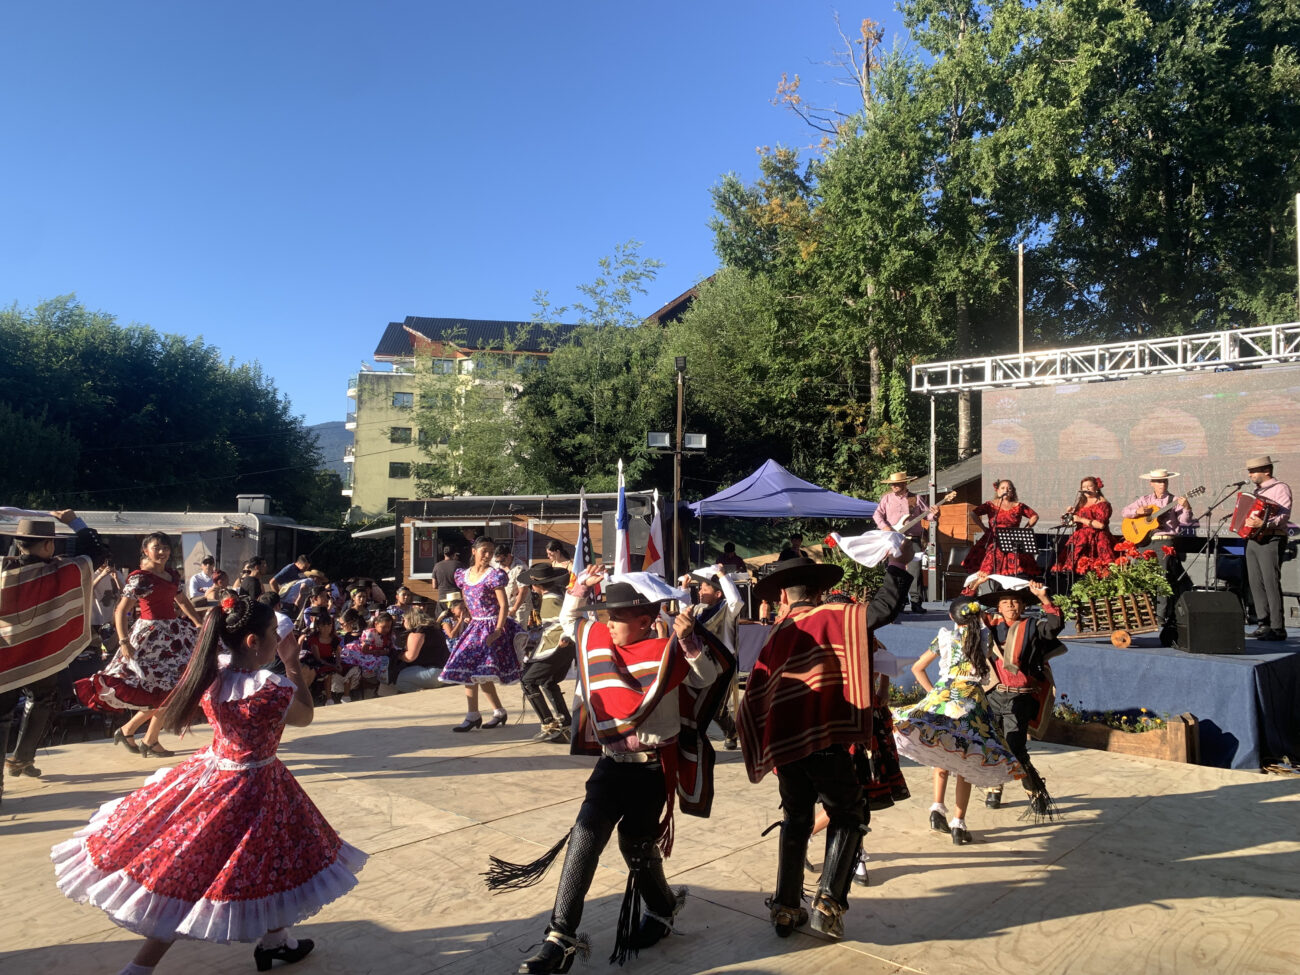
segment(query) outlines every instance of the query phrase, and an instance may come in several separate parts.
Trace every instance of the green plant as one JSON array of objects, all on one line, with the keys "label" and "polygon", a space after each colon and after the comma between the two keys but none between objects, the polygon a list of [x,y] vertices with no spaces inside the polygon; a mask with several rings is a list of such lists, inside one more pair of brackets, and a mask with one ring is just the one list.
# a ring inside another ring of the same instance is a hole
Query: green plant
[{"label": "green plant", "polygon": [[1076,615],[1081,604],[1091,601],[1106,601],[1122,596],[1145,594],[1152,597],[1172,594],[1172,589],[1154,551],[1138,552],[1132,544],[1126,541],[1116,545],[1117,557],[1111,562],[1081,558],[1077,567],[1084,575],[1072,586],[1068,595],[1053,596],[1053,603],[1068,615]]},{"label": "green plant", "polygon": [[1145,708],[1127,709],[1122,710],[1090,711],[1085,709],[1079,704],[1071,703],[1067,695],[1062,694],[1053,712],[1053,719],[1063,724],[1079,725],[1088,724],[1101,724],[1124,733],[1141,733],[1166,728],[1168,723],[1168,714],[1157,715]]},{"label": "green plant", "polygon": [[884,566],[870,568],[862,565],[843,554],[839,549],[828,545],[824,549],[825,560],[844,569],[844,574],[836,588],[860,602],[867,602],[884,580]]}]

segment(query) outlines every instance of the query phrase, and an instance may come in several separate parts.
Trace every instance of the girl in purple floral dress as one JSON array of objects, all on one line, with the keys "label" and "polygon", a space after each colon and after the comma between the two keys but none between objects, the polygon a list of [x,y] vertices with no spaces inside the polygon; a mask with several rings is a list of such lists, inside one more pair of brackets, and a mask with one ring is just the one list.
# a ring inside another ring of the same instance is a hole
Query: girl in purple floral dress
[{"label": "girl in purple floral dress", "polygon": [[[459,636],[440,677],[444,682],[466,684],[467,716],[453,731],[467,732],[475,728],[492,728],[506,724],[507,714],[502,705],[494,683],[510,684],[519,679],[520,667],[514,648],[514,638],[519,628],[517,623],[508,617],[505,593],[506,574],[490,565],[495,545],[490,538],[480,538],[474,543],[472,567],[455,571],[455,580],[469,611],[470,621]],[[494,708],[492,719],[484,724],[478,708],[479,686]]]}]

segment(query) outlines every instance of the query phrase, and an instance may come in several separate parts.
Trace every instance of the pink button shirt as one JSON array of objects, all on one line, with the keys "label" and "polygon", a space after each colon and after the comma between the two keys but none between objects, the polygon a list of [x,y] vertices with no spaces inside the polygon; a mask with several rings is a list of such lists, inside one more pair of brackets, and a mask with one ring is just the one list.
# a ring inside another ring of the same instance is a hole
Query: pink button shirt
[{"label": "pink button shirt", "polygon": [[[1179,533],[1182,529],[1190,530],[1198,523],[1193,517],[1190,510],[1180,507],[1174,514],[1165,515],[1161,520],[1158,532]],[[1134,518],[1146,508],[1151,506],[1164,507],[1172,504],[1174,495],[1167,493],[1162,499],[1153,494],[1141,496],[1122,510],[1121,518]]]},{"label": "pink button shirt", "polygon": [[1292,492],[1289,485],[1275,478],[1271,478],[1255,488],[1255,494],[1279,505],[1279,510],[1271,517],[1266,520],[1266,524],[1272,527],[1285,527],[1289,519],[1292,506]]},{"label": "pink button shirt", "polygon": [[[889,490],[880,500],[873,517],[878,527],[883,530],[893,530],[893,526],[909,519],[922,511],[928,511],[928,503],[918,496],[910,494],[896,495]],[[919,523],[906,533],[910,536],[920,537],[923,532]],[[909,500],[915,504],[915,508],[910,507]]]}]

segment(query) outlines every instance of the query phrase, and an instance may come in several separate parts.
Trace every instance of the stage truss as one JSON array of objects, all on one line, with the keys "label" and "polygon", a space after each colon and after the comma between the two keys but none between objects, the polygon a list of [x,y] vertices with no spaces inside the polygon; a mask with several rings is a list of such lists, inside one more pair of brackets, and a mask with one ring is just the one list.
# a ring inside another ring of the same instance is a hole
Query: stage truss
[{"label": "stage truss", "polygon": [[911,391],[931,395],[964,391],[1104,381],[1137,376],[1239,368],[1250,366],[1300,361],[1300,323],[1285,324],[1121,342],[1020,354],[993,356],[913,365]]}]

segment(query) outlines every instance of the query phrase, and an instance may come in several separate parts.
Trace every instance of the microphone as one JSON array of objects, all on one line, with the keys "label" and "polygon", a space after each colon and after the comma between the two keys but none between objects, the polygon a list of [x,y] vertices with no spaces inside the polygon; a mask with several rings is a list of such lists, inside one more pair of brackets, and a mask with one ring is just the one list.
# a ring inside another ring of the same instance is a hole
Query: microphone
[{"label": "microphone", "polygon": [[1236,488],[1240,488],[1244,486],[1244,485],[1249,482],[1245,481],[1232,482],[1231,486]]}]

